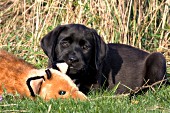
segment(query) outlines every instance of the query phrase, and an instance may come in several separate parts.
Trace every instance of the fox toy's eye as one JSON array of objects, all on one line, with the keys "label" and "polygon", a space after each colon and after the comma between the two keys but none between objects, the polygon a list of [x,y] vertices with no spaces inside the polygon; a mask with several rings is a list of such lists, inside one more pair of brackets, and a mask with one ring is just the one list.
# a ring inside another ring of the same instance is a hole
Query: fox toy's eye
[{"label": "fox toy's eye", "polygon": [[66,93],[66,91],[61,90],[57,93],[59,93],[59,95],[65,95]]}]

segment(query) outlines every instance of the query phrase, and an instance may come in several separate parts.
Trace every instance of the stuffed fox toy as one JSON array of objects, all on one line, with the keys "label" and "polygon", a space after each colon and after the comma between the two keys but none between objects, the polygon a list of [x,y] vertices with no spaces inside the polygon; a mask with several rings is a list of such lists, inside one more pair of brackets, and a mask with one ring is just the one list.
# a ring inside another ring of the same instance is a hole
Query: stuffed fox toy
[{"label": "stuffed fox toy", "polygon": [[32,98],[33,100],[35,96],[38,95],[44,99],[47,100],[52,99],[63,98],[71,98],[76,99],[85,100],[88,98],[81,92],[80,92],[72,80],[65,74],[64,74],[66,70],[63,66],[59,66],[57,67],[61,70],[60,71],[52,69],[37,69],[32,65],[28,63],[23,60],[18,58],[11,54],[3,50],[0,50],[0,95],[3,94],[4,90],[8,93],[16,94],[16,93],[20,94],[21,97],[26,96]]}]

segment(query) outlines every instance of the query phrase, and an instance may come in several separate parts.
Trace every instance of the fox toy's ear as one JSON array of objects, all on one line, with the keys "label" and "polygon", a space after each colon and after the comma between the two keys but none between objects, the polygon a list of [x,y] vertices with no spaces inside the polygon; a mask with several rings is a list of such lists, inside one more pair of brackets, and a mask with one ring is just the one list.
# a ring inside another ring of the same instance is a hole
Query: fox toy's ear
[{"label": "fox toy's ear", "polygon": [[36,94],[39,94],[39,92],[41,88],[42,82],[44,81],[44,77],[42,75],[41,77],[37,76],[38,77],[32,77],[27,80],[27,85],[30,92],[31,96],[35,97]]},{"label": "fox toy's ear", "polygon": [[65,63],[58,63],[56,64],[59,69],[61,72],[66,74],[66,73],[68,69],[68,65]]},{"label": "fox toy's ear", "polygon": [[48,69],[45,70],[47,77],[47,79],[50,79],[52,76],[51,71]]}]

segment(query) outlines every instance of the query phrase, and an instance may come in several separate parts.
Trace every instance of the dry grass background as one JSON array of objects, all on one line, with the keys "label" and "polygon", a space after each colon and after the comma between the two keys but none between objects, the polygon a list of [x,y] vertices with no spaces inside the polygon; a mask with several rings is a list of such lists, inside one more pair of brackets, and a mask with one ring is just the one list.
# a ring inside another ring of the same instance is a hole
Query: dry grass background
[{"label": "dry grass background", "polygon": [[[131,45],[151,52],[156,51],[162,52],[170,64],[170,0],[0,0],[0,47],[9,51],[39,67],[46,67],[47,63],[47,58],[40,47],[39,43],[43,36],[59,24],[76,23],[80,23],[93,28],[101,35],[106,42],[122,43]],[[154,91],[153,89],[144,96],[140,96],[135,97],[130,101],[128,97],[118,98],[119,97],[113,98],[113,92],[106,92],[103,94],[91,94],[90,97],[93,101],[79,103],[71,101],[62,101],[60,100],[45,102],[41,100],[37,101],[33,101],[26,99],[19,100],[12,96],[5,96],[3,101],[0,102],[0,112],[28,112],[32,113],[41,112],[54,112],[65,113],[70,112],[83,113],[92,113],[94,112],[99,113],[112,112],[134,113],[138,112],[141,113],[156,112],[154,113],[163,112],[170,112],[169,99],[170,101],[170,88],[164,88]],[[168,68],[169,74],[170,72],[170,68]]]},{"label": "dry grass background", "polygon": [[170,51],[170,0],[106,0],[0,0],[0,47],[17,54],[25,59],[30,61],[35,64],[39,60],[45,59],[46,57],[40,48],[39,43],[42,37],[59,24],[78,23],[84,24],[89,27],[96,29],[99,34],[103,37],[106,42],[122,43],[131,45],[145,50],[152,51],[156,51],[163,52],[167,59],[169,61]]}]

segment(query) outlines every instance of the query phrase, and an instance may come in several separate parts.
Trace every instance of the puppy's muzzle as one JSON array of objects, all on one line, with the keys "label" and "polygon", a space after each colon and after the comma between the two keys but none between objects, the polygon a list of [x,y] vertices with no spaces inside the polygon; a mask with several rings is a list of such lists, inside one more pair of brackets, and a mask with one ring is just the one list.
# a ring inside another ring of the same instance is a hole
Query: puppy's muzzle
[{"label": "puppy's muzzle", "polygon": [[79,60],[77,56],[73,55],[69,55],[68,62],[70,64],[74,63],[79,62]]}]

